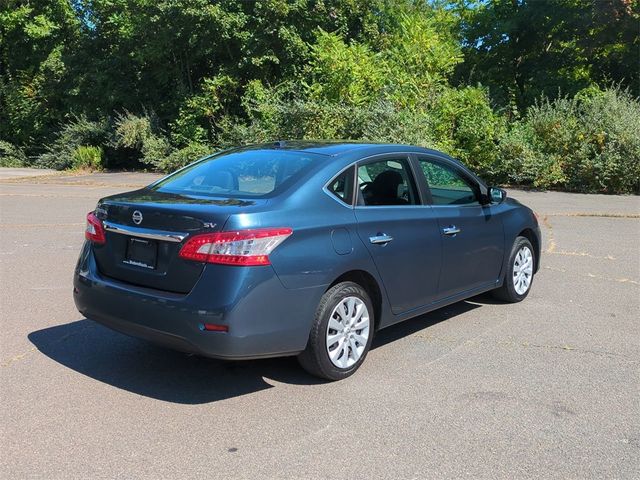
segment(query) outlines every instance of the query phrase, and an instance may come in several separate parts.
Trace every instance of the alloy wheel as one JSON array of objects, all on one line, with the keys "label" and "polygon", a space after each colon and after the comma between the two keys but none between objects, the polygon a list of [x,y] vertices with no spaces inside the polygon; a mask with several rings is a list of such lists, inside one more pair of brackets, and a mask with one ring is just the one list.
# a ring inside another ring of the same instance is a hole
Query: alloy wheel
[{"label": "alloy wheel", "polygon": [[522,295],[526,293],[531,284],[533,273],[533,256],[531,251],[528,246],[524,245],[519,249],[515,257],[513,268],[513,285],[515,290],[518,295]]},{"label": "alloy wheel", "polygon": [[350,296],[342,299],[333,310],[328,323],[326,335],[326,349],[332,363],[337,367],[343,369],[353,366],[360,358],[365,351],[370,332],[370,317],[366,304],[359,297]]}]

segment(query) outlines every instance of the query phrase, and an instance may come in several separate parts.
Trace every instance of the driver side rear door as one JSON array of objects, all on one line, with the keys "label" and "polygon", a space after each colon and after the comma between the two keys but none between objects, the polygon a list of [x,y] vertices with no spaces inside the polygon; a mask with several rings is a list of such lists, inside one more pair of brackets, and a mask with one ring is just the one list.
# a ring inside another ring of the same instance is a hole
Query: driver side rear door
[{"label": "driver side rear door", "polygon": [[436,298],[441,265],[441,243],[438,222],[430,206],[423,203],[415,184],[415,172],[407,153],[378,156],[358,163],[358,203],[355,208],[358,235],[368,250],[382,279],[393,314],[399,314],[432,303]]}]

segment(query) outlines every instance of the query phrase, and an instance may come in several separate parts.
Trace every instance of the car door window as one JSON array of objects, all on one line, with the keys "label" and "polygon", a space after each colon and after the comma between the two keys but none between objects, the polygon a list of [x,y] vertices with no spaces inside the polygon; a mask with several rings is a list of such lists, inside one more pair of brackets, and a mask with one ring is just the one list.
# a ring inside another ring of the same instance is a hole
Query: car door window
[{"label": "car door window", "polygon": [[419,162],[426,178],[432,199],[433,205],[479,205],[477,187],[453,167],[440,163],[421,158]]},{"label": "car door window", "polygon": [[366,163],[358,167],[358,204],[366,206],[390,206],[415,205],[419,203],[413,179],[406,159],[400,158],[398,159],[389,159]]}]

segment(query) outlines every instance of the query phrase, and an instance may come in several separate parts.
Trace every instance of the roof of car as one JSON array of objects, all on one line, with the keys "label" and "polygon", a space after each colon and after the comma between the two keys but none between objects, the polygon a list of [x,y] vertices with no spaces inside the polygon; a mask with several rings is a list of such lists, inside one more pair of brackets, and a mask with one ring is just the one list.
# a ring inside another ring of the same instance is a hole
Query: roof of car
[{"label": "roof of car", "polygon": [[281,140],[275,142],[251,145],[242,147],[238,150],[250,150],[254,149],[267,150],[276,149],[295,151],[303,151],[311,153],[335,157],[357,149],[374,149],[378,148],[383,149],[390,147],[400,148],[407,151],[414,150],[420,150],[429,151],[426,149],[404,145],[350,141],[303,140]]},{"label": "roof of car", "polygon": [[447,159],[460,165],[466,167],[460,160],[452,157],[440,151],[428,148],[404,144],[382,143],[336,140],[280,140],[268,143],[254,144],[234,148],[226,151],[228,153],[255,150],[284,150],[294,152],[304,152],[331,158],[345,157],[345,161],[350,161],[350,154],[368,156],[377,154],[394,153],[402,152],[407,153],[421,153]]}]

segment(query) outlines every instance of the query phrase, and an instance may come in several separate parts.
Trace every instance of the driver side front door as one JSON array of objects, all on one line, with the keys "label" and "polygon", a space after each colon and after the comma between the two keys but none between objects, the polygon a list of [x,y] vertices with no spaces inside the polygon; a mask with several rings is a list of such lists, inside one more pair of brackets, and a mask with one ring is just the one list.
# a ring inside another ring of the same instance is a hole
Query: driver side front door
[{"label": "driver side front door", "polygon": [[417,160],[427,188],[430,193],[433,212],[437,220],[442,246],[442,265],[437,294],[439,300],[477,289],[489,288],[498,282],[504,253],[504,234],[501,216],[496,215],[496,206],[480,204],[480,188],[475,180],[453,162],[438,158],[426,156],[418,156]]}]

